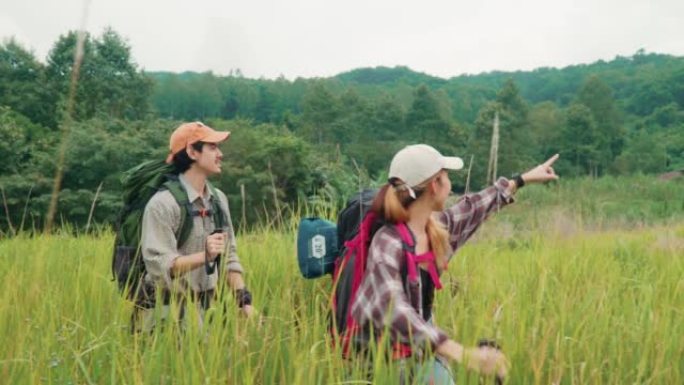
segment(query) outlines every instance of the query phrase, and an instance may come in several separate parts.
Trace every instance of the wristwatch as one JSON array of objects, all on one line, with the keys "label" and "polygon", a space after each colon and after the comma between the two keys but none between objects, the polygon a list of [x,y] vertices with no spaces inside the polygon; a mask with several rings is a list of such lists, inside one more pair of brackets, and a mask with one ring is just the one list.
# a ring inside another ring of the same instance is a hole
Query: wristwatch
[{"label": "wristwatch", "polygon": [[242,308],[246,305],[251,305],[252,303],[252,298],[251,294],[247,289],[245,286],[244,288],[238,289],[235,292],[235,297],[239,308]]},{"label": "wristwatch", "polygon": [[522,188],[525,184],[525,182],[521,174],[516,173],[510,178],[515,181],[516,185],[516,188]]}]

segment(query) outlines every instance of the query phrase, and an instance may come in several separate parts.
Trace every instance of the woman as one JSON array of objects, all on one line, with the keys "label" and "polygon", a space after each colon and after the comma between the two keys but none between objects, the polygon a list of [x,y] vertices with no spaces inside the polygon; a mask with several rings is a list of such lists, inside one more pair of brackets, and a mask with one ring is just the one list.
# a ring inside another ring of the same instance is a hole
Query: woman
[{"label": "woman", "polygon": [[[552,167],[558,155],[527,172],[510,180],[501,178],[492,186],[476,194],[467,196],[445,211],[444,206],[452,186],[446,170],[457,170],[463,167],[462,159],[455,157],[445,157],[428,145],[420,144],[405,147],[394,156],[390,166],[389,183],[382,188],[375,199],[372,210],[389,222],[375,233],[368,252],[367,267],[356,297],[352,304],[352,315],[359,324],[370,328],[376,337],[387,333],[393,348],[393,358],[414,357],[419,364],[403,373],[401,377],[418,376],[419,380],[433,383],[454,384],[444,360],[455,361],[481,373],[505,376],[508,365],[503,354],[493,347],[465,348],[432,324],[431,315],[435,288],[441,288],[439,274],[446,269],[451,257],[475,231],[490,213],[512,202],[517,189],[528,183],[538,183],[558,179]],[[414,241],[412,249],[408,251],[401,232],[408,232]],[[436,353],[436,360],[423,360],[423,354],[428,346]],[[411,274],[411,260],[418,261],[418,273]]]}]

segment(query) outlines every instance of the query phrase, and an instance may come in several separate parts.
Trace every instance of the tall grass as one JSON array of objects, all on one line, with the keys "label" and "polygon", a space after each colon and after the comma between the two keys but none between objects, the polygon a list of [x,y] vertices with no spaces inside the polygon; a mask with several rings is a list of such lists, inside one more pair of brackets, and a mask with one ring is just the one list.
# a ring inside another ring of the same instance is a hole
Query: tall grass
[{"label": "tall grass", "polygon": [[[594,203],[580,194],[565,197],[565,190],[535,188],[521,191],[520,202],[485,225],[479,236],[457,254],[443,279],[446,288],[437,294],[435,322],[457,340],[472,346],[482,337],[497,338],[512,363],[509,384],[684,384],[684,224],[676,214],[654,219],[664,199],[652,199],[653,205],[634,205],[634,211],[649,214],[639,225],[610,226],[594,211],[587,221],[583,210],[606,210],[606,204],[583,208]],[[18,237],[0,242],[0,384],[168,384],[172,383],[301,384],[362,383],[367,379],[358,370],[341,361],[326,339],[326,312],[330,283],[329,278],[310,281],[302,279],[295,264],[294,220],[279,231],[266,227],[238,236],[239,250],[256,306],[264,315],[263,325],[240,317],[230,296],[224,296],[227,313],[220,302],[210,311],[213,321],[200,330],[192,321],[184,332],[171,322],[147,336],[129,334],[130,305],[121,299],[109,274],[112,234],[105,230],[89,235],[62,234]],[[377,360],[375,383],[395,383],[394,370],[381,360]],[[459,384],[478,383],[478,377],[454,365]],[[655,188],[653,194],[668,194]]]}]

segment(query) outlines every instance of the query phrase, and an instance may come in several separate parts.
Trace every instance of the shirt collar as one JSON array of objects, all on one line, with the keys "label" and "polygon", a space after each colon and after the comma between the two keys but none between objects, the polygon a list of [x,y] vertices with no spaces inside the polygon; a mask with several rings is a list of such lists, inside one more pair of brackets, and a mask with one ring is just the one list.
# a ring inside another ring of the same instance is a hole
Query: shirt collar
[{"label": "shirt collar", "polygon": [[[179,181],[187,193],[188,194],[188,198],[190,202],[195,202],[197,199],[202,197],[194,188],[184,176],[183,174],[179,174]],[[212,193],[211,188],[208,187],[208,182],[205,182],[205,189],[206,193],[205,195],[206,199],[210,199],[212,197]]]}]

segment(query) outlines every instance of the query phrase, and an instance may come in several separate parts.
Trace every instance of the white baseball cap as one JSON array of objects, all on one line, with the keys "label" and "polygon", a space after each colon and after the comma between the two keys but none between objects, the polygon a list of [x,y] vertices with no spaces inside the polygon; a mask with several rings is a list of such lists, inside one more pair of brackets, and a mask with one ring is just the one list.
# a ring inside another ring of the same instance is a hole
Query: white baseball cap
[{"label": "white baseball cap", "polygon": [[458,157],[446,157],[441,155],[437,150],[430,146],[425,144],[408,145],[394,155],[390,165],[389,178],[399,178],[409,186],[414,187],[419,185],[443,169],[456,170],[462,169],[464,164],[462,159]]}]

